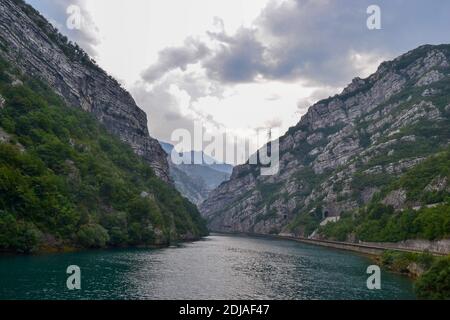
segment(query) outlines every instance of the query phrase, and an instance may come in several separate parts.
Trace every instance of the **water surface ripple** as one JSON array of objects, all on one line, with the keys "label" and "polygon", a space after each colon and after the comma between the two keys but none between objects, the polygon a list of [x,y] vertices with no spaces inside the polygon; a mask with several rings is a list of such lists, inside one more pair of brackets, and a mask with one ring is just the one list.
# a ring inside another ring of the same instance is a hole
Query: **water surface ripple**
[{"label": "water surface ripple", "polygon": [[[262,238],[218,235],[212,235],[204,240],[164,249],[128,249],[80,252],[76,253],[35,256],[0,256],[0,299],[414,299],[412,283],[408,278],[382,271],[382,290],[370,291],[366,286],[367,275],[366,270],[373,262],[365,257],[348,252],[308,245],[292,241]],[[81,269],[82,291],[69,291],[66,287],[66,268],[70,265],[78,265]]]}]

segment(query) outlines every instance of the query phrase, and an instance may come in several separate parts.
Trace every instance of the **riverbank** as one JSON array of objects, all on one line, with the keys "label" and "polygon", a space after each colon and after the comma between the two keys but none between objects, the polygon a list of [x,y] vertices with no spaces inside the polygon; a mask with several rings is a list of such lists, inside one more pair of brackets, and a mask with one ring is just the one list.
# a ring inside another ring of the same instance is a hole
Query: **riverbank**
[{"label": "riverbank", "polygon": [[141,245],[128,245],[114,246],[92,247],[85,247],[77,246],[70,244],[62,244],[54,245],[44,244],[40,246],[34,250],[29,252],[23,252],[12,250],[0,250],[0,256],[12,256],[16,255],[21,256],[35,256],[51,254],[62,254],[93,251],[115,249],[160,249],[167,248],[181,244],[194,242],[199,241],[209,236],[210,234],[199,237],[190,237],[182,238],[177,240],[173,240],[169,242]]},{"label": "riverbank", "polygon": [[276,235],[272,234],[245,233],[233,232],[216,232],[220,234],[230,234],[263,237],[290,240],[299,242],[342,250],[351,251],[373,256],[380,256],[387,251],[395,251],[408,253],[428,253],[437,256],[446,256],[450,253],[441,248],[436,249],[432,246],[429,246],[430,250],[424,250],[409,248],[400,244],[396,245],[391,243],[384,244],[380,243],[373,244],[369,243],[358,243],[342,242],[327,240],[311,239],[298,237],[288,234],[280,234]]},{"label": "riverbank", "polygon": [[439,246],[429,242],[429,245],[422,247],[425,249],[419,249],[414,247],[405,245],[406,241],[398,244],[392,243],[354,243],[325,240],[294,237],[285,235],[279,235],[279,237],[316,245],[324,246],[339,249],[353,251],[373,255],[381,255],[387,251],[392,251],[416,253],[429,253],[438,256],[445,256],[449,254],[448,248],[448,244]]},{"label": "riverbank", "polygon": [[[203,240],[161,250],[134,249],[92,250],[71,253],[39,256],[20,256],[0,258],[0,299],[117,300],[253,300],[382,300],[415,299],[412,280],[390,272],[383,273],[382,280],[383,290],[369,290],[366,285],[367,278],[366,269],[371,262],[361,255],[337,250],[319,249],[309,245],[290,241],[262,238],[219,235],[212,235]],[[69,265],[78,265],[81,269],[82,290],[66,290],[67,277],[66,270]]]}]

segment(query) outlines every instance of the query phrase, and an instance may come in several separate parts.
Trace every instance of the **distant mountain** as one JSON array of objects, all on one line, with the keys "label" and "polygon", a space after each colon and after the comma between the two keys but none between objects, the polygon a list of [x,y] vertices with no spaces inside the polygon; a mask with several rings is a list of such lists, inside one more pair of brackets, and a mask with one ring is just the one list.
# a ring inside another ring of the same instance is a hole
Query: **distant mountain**
[{"label": "distant mountain", "polygon": [[[223,172],[231,175],[234,166],[228,164],[222,163],[200,151],[190,151],[192,152],[187,152],[182,155],[183,159],[187,162],[192,162],[195,158],[203,159],[203,165],[213,169],[217,171]],[[170,156],[174,147],[173,145],[165,142],[159,142],[165,152]]]},{"label": "distant mountain", "polygon": [[[450,45],[424,45],[391,61],[382,63],[376,73],[365,79],[357,78],[340,94],[318,102],[310,108],[297,125],[280,138],[280,169],[277,175],[261,176],[260,167],[248,164],[235,167],[231,179],[217,187],[200,207],[203,216],[208,219],[211,230],[271,234],[291,234],[304,237],[317,236],[355,241],[397,241],[414,238],[440,239],[450,237],[449,225],[450,217],[450,176],[448,157],[450,138]],[[329,217],[341,218],[341,222],[319,231],[320,224]],[[419,210],[431,205],[440,207],[436,209]]]},{"label": "distant mountain", "polygon": [[166,154],[170,154],[174,148],[175,147],[171,144],[161,141],[159,141],[160,144],[162,148],[166,153]]},{"label": "distant mountain", "polygon": [[[172,163],[170,156],[174,148],[174,146],[168,143],[160,142],[162,148],[168,155],[169,169],[171,177],[174,180],[176,188],[186,197],[194,203],[198,205],[204,201],[212,190],[216,188],[222,183],[230,178],[233,169],[232,165],[220,163],[214,159],[200,151],[193,151],[182,154],[185,163],[191,163],[195,158],[202,159],[204,164],[186,164],[176,165]],[[213,164],[205,164],[207,163],[215,163]]]}]

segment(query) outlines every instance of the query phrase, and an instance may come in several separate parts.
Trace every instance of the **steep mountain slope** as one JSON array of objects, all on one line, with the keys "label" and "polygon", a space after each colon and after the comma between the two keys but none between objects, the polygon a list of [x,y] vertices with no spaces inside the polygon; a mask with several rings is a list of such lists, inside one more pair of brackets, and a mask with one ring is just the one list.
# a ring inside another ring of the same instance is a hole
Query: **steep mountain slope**
[{"label": "steep mountain slope", "polygon": [[11,62],[27,75],[38,77],[51,86],[65,101],[70,106],[75,106],[91,113],[112,133],[131,146],[137,154],[141,156],[149,162],[159,177],[166,181],[170,181],[166,156],[157,141],[149,136],[146,114],[138,108],[130,94],[122,88],[118,82],[109,76],[92,61],[85,52],[76,45],[71,43],[63,36],[36,11],[22,0],[0,0],[0,56]]},{"label": "steep mountain slope", "polygon": [[450,147],[446,150],[430,157],[407,172],[398,179],[383,187],[379,193],[375,195],[368,205],[354,212],[343,214],[340,220],[335,223],[329,223],[319,229],[316,237],[324,237],[331,240],[348,241],[385,242],[397,242],[412,239],[420,239],[433,240],[450,238],[450,175]]},{"label": "steep mountain slope", "polygon": [[[291,128],[280,140],[280,172],[273,176],[261,176],[259,166],[244,165],[235,168],[230,181],[223,184],[202,204],[201,211],[213,230],[267,233],[291,233],[301,236],[310,236],[324,218],[340,215],[365,205],[383,188],[397,179],[410,169],[448,146],[450,137],[450,45],[431,46],[427,45],[418,48],[392,61],[381,64],[377,72],[366,79],[357,78],[339,95],[320,101],[313,106],[295,127]],[[402,195],[394,192],[384,202],[398,209],[413,204],[401,201]],[[417,206],[423,204],[423,199],[418,199],[413,205]]]},{"label": "steep mountain slope", "polygon": [[162,245],[178,240],[194,239],[207,234],[206,226],[196,207],[181,196],[174,188],[157,177],[151,167],[127,145],[111,134],[88,113],[76,108],[71,108],[42,81],[19,74],[16,69],[0,58],[0,250],[26,252],[41,248],[62,249],[67,246],[88,248],[93,247],[136,245]]},{"label": "steep mountain slope", "polygon": [[215,162],[213,159],[201,152],[192,152],[183,154],[182,157],[189,163],[196,157],[200,159],[204,159],[204,164],[184,164],[178,165],[172,163],[170,155],[175,146],[163,142],[160,143],[164,150],[169,155],[168,159],[171,178],[172,178],[178,191],[192,202],[198,205],[202,203],[208,196],[211,191],[230,178],[233,166],[226,164],[215,163],[213,164],[205,164]]}]

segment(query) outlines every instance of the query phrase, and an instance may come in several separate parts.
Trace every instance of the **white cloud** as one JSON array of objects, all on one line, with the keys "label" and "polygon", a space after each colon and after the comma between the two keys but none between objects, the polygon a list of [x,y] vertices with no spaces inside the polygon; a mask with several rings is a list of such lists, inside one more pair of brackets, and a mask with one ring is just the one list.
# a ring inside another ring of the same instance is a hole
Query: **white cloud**
[{"label": "white cloud", "polygon": [[[369,31],[366,27],[366,9],[371,0],[348,0],[344,6],[340,1],[322,0],[164,0],[128,0],[125,5],[123,0],[28,0],[61,22],[65,15],[61,8],[69,3],[79,3],[88,17],[90,28],[83,33],[68,35],[84,47],[97,52],[97,62],[111,74],[121,79],[143,109],[148,113],[150,131],[153,136],[168,141],[173,130],[179,128],[192,129],[194,120],[202,121],[210,132],[226,129],[241,137],[249,136],[257,128],[279,126],[282,132],[295,125],[308,108],[320,99],[336,94],[355,76],[365,77],[373,72],[381,61],[425,43],[450,42],[447,30],[450,25],[447,15],[450,5],[449,1],[437,0],[433,7],[419,0],[411,0],[406,7],[402,1],[380,0],[383,19],[383,30]],[[418,16],[422,19],[408,19]]]}]

